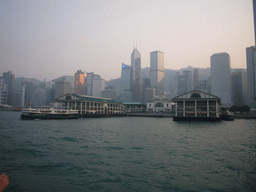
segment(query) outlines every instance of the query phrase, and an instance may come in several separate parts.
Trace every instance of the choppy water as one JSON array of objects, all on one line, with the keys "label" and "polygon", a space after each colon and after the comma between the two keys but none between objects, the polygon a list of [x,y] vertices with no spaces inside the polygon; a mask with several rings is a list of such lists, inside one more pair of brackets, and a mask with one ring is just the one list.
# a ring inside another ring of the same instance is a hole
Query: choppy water
[{"label": "choppy water", "polygon": [[67,120],[39,120],[23,121],[19,119],[20,112],[0,112],[0,173],[7,173],[10,179],[10,183],[6,191],[112,191],[256,191],[256,120],[236,120],[232,122],[224,121],[220,123],[200,122],[183,123],[179,122],[173,122],[171,118],[161,118],[131,117]]}]

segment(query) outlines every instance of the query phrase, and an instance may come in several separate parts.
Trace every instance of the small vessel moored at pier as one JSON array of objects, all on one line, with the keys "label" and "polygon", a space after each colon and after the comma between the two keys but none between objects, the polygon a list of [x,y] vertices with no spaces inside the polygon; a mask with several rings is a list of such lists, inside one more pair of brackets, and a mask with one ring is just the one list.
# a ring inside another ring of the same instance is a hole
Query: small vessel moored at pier
[{"label": "small vessel moored at pier", "polygon": [[221,119],[224,120],[230,121],[234,121],[235,117],[234,113],[233,112],[225,111],[223,112],[221,112]]},{"label": "small vessel moored at pier", "polygon": [[46,108],[48,109],[42,108],[23,108],[22,110],[21,119],[25,120],[36,119],[75,119],[79,118],[79,115],[78,110],[68,110],[64,109]]}]

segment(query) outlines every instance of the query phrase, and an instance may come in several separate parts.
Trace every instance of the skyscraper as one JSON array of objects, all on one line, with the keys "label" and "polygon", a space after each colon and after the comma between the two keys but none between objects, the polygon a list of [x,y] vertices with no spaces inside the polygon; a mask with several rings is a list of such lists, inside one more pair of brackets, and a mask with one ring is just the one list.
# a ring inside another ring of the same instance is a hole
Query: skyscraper
[{"label": "skyscraper", "polygon": [[[246,103],[251,107],[256,108],[256,58],[256,46],[246,47],[247,70],[247,96]],[[255,46],[256,44],[256,0],[253,0],[253,5],[254,23],[255,42]]]},{"label": "skyscraper", "polygon": [[256,0],[253,0],[253,7],[254,21],[254,29],[255,31],[254,30],[255,36],[255,46],[256,44]]},{"label": "skyscraper", "polygon": [[7,104],[7,84],[5,84],[5,80],[4,79],[0,77],[0,104],[5,105],[3,104]]},{"label": "skyscraper", "polygon": [[137,102],[141,102],[142,98],[142,91],[141,74],[141,54],[135,47],[131,55],[131,66],[133,70],[133,75],[132,79],[133,83],[133,96],[132,101]]},{"label": "skyscraper", "polygon": [[142,81],[142,103],[145,104],[146,104],[146,89],[150,87],[150,79],[148,78],[143,78]]},{"label": "skyscraper", "polygon": [[200,88],[199,75],[199,69],[194,69],[193,72],[193,77],[194,87],[193,85],[194,90],[199,89]]},{"label": "skyscraper", "polygon": [[164,57],[164,53],[160,51],[155,51],[150,53],[150,81],[151,87],[156,89],[156,95],[160,95],[159,94],[164,92]]},{"label": "skyscraper", "polygon": [[183,93],[189,92],[193,90],[192,73],[192,71],[186,70],[185,69],[182,73],[184,74],[177,73],[175,77],[177,93],[177,95],[185,94]]},{"label": "skyscraper", "polygon": [[246,104],[246,99],[245,101],[247,94],[247,73],[245,69],[240,69],[235,71],[233,71],[231,76],[232,84],[232,100],[234,105],[241,106]]},{"label": "skyscraper", "polygon": [[231,98],[231,75],[230,62],[230,58],[229,54],[225,53],[216,53],[211,56],[211,94],[215,95],[221,98],[222,105],[225,106],[230,106],[232,105]]},{"label": "skyscraper", "polygon": [[70,89],[69,93],[74,93],[74,76],[67,75],[63,75],[65,76],[62,76],[56,79],[52,80],[54,82],[61,81],[65,81],[70,83]]},{"label": "skyscraper", "polygon": [[104,90],[101,92],[101,96],[104,98],[109,98],[113,100],[117,100],[117,91],[112,88],[114,87],[110,86],[108,87],[106,87],[105,90]]},{"label": "skyscraper", "polygon": [[78,70],[76,74],[75,72],[74,81],[74,92],[75,94],[84,95],[85,93],[84,80],[85,76],[84,72],[83,72],[80,70]]},{"label": "skyscraper", "polygon": [[7,71],[9,72],[4,72],[3,75],[4,81],[5,79],[5,84],[7,84],[7,104],[11,105],[12,103],[14,92],[14,86],[15,78],[14,73],[13,75],[11,71]]},{"label": "skyscraper", "polygon": [[92,96],[99,97],[101,97],[101,93],[105,88],[105,80],[98,75],[94,75],[92,81]]},{"label": "skyscraper", "polygon": [[132,100],[132,86],[133,72],[132,67],[123,63],[122,66],[121,78],[120,89],[120,99],[125,102],[131,102]]},{"label": "skyscraper", "polygon": [[68,93],[70,93],[70,83],[66,81],[62,80],[63,81],[57,81],[55,84],[55,99],[59,97]]},{"label": "skyscraper", "polygon": [[247,105],[251,106],[252,107],[256,107],[256,59],[255,61],[256,55],[256,47],[254,46],[246,48],[247,67],[247,85],[248,89],[247,96]]},{"label": "skyscraper", "polygon": [[93,79],[94,73],[92,72],[88,73],[85,75],[87,76],[86,83],[86,95],[92,96],[93,95],[92,91],[93,87]]}]

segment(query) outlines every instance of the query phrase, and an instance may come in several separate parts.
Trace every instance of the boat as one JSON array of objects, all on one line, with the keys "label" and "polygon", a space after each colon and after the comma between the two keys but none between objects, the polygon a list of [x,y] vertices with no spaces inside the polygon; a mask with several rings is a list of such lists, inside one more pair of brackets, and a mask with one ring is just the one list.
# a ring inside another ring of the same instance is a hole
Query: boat
[{"label": "boat", "polygon": [[221,114],[221,119],[224,120],[230,121],[234,121],[235,117],[234,113],[232,112],[226,111],[222,111]]},{"label": "boat", "polygon": [[79,114],[78,110],[68,110],[64,109],[46,108],[23,108],[22,110],[21,119],[25,120],[36,119],[75,119],[79,118]]}]

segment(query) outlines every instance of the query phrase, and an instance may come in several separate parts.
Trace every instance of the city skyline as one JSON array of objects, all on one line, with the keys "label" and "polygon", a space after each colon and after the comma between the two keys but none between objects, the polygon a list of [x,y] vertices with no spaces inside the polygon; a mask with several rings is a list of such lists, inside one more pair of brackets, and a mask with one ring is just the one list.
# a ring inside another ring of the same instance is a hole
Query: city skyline
[{"label": "city skyline", "polygon": [[1,73],[11,71],[18,77],[24,77],[50,80],[63,75],[72,75],[78,69],[87,72],[93,71],[107,80],[119,78],[121,74],[120,63],[130,63],[130,55],[136,39],[136,45],[141,54],[141,68],[150,67],[150,52],[161,49],[165,54],[165,69],[180,69],[189,65],[194,67],[203,68],[210,67],[210,56],[215,53],[228,52],[231,58],[231,68],[246,68],[246,48],[254,44],[254,33],[252,1],[233,1],[229,0],[218,2],[212,0],[206,1],[163,1],[156,2],[142,1],[116,2],[112,1],[76,2],[63,1],[59,2],[46,1],[20,2],[12,2],[6,1],[0,3],[1,15],[2,19],[0,23],[2,29],[0,40],[3,45],[0,54]]}]

